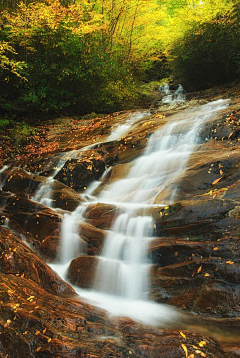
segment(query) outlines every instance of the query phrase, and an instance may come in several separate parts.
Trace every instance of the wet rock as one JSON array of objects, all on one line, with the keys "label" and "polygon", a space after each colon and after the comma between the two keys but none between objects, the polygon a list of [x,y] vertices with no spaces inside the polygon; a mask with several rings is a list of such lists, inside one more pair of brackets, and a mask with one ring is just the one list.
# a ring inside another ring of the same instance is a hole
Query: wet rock
[{"label": "wet rock", "polygon": [[106,232],[102,230],[97,228],[94,226],[84,222],[82,222],[79,227],[79,234],[80,236],[86,243],[87,248],[86,249],[88,255],[98,255],[101,253],[103,246],[104,241],[106,234]]},{"label": "wet rock", "polygon": [[[14,169],[9,169],[3,172],[3,191],[10,192],[19,196],[25,197],[26,199],[32,198],[41,187],[42,185],[46,184],[46,178],[38,175],[33,175],[28,173],[22,169],[18,168],[12,168]],[[49,186],[47,194],[53,201],[53,206],[65,210],[73,211],[84,199],[79,196],[73,189],[68,187],[56,180],[54,180]]]},{"label": "wet rock", "polygon": [[[58,258],[60,250],[61,234],[60,230],[58,229],[57,229],[50,234],[52,235],[50,235],[45,238],[39,243],[37,247],[40,253],[49,261],[53,261],[53,262]],[[35,245],[34,245],[35,247],[37,246]]]},{"label": "wet rock", "polygon": [[97,228],[104,229],[109,229],[118,214],[124,212],[123,209],[117,207],[111,204],[96,203],[96,204],[89,204],[86,210],[83,214],[84,217],[88,223],[97,227]]},{"label": "wet rock", "polygon": [[13,221],[18,223],[23,231],[24,231],[26,219],[27,219],[29,215],[36,213],[40,211],[46,210],[46,207],[42,205],[22,197],[9,193],[0,192],[0,205],[4,214],[5,214]]},{"label": "wet rock", "polygon": [[[0,318],[0,345],[3,356],[9,355],[18,358],[27,357],[31,358],[44,357],[66,357],[73,358],[77,356],[82,357],[114,357],[119,358],[131,356],[138,357],[158,357],[160,351],[163,358],[183,357],[187,348],[188,354],[194,354],[197,348],[209,358],[225,358],[230,357],[223,352],[215,341],[202,335],[183,330],[182,333],[186,338],[182,336],[178,330],[151,328],[145,327],[129,319],[123,318],[116,320],[109,319],[105,312],[77,299],[66,299],[50,294],[33,281],[11,275],[0,273],[0,277],[2,284],[0,288],[1,313]],[[203,346],[199,346],[200,342],[204,342]]]},{"label": "wet rock", "polygon": [[165,208],[158,209],[153,213],[153,217],[156,223],[156,235],[173,235],[180,236],[183,234],[192,234],[196,232],[199,234],[209,234],[216,231],[223,232],[229,225],[231,221],[231,226],[238,228],[240,224],[240,220],[237,218],[230,218],[229,214],[235,207],[236,203],[230,200],[225,200],[212,198],[211,200],[206,197],[202,197],[195,200],[181,202]]},{"label": "wet rock", "polygon": [[156,240],[151,245],[152,257],[155,264],[152,268],[151,277],[152,286],[151,297],[157,301],[172,304],[196,313],[220,317],[240,317],[240,311],[239,298],[240,292],[239,285],[240,269],[239,254],[240,247],[238,238],[228,237],[226,237],[214,242],[206,241],[199,237],[199,241],[178,239],[164,240]]},{"label": "wet rock", "polygon": [[[222,189],[228,190],[228,187],[232,185],[240,179],[240,170],[239,161],[240,151],[235,151],[231,152],[224,149],[226,148],[218,148],[211,152],[211,147],[205,152],[200,152],[191,157],[190,166],[181,178],[178,187],[179,195],[177,199],[186,199],[194,195],[205,193],[207,193],[211,190],[213,191]],[[192,167],[191,162],[195,162]]]},{"label": "wet rock", "polygon": [[[10,227],[20,234],[23,234],[34,249],[44,254],[45,258],[55,258],[57,255],[60,238],[60,233],[61,217],[54,211],[42,205],[22,197],[5,193],[0,193],[0,202],[2,206],[2,210],[3,216],[8,218]],[[45,240],[51,240],[55,242],[47,253]]]},{"label": "wet rock", "polygon": [[61,219],[53,210],[44,208],[43,210],[40,210],[34,213],[29,214],[28,218],[26,220],[24,227],[24,229],[27,235],[28,240],[32,241],[33,243],[36,242],[41,243],[48,237],[56,234],[56,230],[60,230],[61,220]]},{"label": "wet rock", "polygon": [[13,168],[7,170],[3,172],[2,176],[4,180],[3,190],[6,191],[17,194],[17,195],[27,197],[35,191],[42,182],[43,184],[44,178],[38,176],[34,176],[28,173],[24,170],[20,168]]},{"label": "wet rock", "polygon": [[82,288],[92,288],[94,283],[95,274],[99,260],[97,257],[91,256],[83,256],[73,259],[69,267],[68,274],[68,278],[72,284],[76,285]]},{"label": "wet rock", "polygon": [[100,159],[90,158],[84,159],[72,159],[67,161],[61,171],[56,175],[56,179],[77,191],[83,190],[85,188],[94,180],[99,179],[105,170],[105,164],[103,160],[99,158]]},{"label": "wet rock", "polygon": [[72,189],[65,186],[64,187],[57,189],[52,190],[51,193],[51,197],[53,201],[53,206],[56,208],[60,208],[64,210],[73,211],[83,202],[85,201],[83,198]]},{"label": "wet rock", "polygon": [[73,295],[75,291],[56,274],[38,257],[33,252],[30,248],[15,236],[7,228],[0,228],[0,269],[1,273],[23,278],[33,281],[49,293],[57,295]]}]

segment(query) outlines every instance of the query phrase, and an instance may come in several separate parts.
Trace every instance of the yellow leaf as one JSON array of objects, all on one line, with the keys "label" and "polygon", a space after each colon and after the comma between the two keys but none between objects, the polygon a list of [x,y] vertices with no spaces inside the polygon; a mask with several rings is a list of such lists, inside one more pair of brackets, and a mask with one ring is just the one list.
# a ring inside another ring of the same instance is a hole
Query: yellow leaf
[{"label": "yellow leaf", "polygon": [[185,339],[186,339],[186,335],[182,332],[181,331],[179,332],[181,336]]},{"label": "yellow leaf", "polygon": [[226,261],[226,265],[227,264],[233,265],[235,263],[231,261]]},{"label": "yellow leaf", "polygon": [[200,273],[202,269],[202,265],[198,268],[197,273]]},{"label": "yellow leaf", "polygon": [[220,178],[219,178],[212,182],[212,185],[214,185],[218,183],[222,178],[221,176]]},{"label": "yellow leaf", "polygon": [[214,251],[218,251],[220,249],[218,247],[214,247],[213,249]]},{"label": "yellow leaf", "polygon": [[207,277],[211,276],[207,273],[203,276]]},{"label": "yellow leaf", "polygon": [[204,347],[206,344],[206,342],[204,341],[200,341],[198,345],[201,347]]},{"label": "yellow leaf", "polygon": [[183,344],[181,344],[181,346],[185,353],[186,358],[188,358],[188,352],[187,347]]}]

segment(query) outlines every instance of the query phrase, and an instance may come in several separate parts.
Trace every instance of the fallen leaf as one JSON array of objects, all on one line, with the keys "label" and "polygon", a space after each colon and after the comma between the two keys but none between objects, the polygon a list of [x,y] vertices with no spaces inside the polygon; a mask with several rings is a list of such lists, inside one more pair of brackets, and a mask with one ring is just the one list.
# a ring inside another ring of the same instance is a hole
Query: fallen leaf
[{"label": "fallen leaf", "polygon": [[212,182],[212,185],[214,185],[218,183],[222,178],[221,176],[220,178],[219,178]]},{"label": "fallen leaf", "polygon": [[181,344],[181,346],[185,353],[186,358],[188,358],[188,352],[187,347],[183,344]]},{"label": "fallen leaf", "polygon": [[185,339],[186,339],[186,335],[182,332],[181,331],[179,332],[181,336]]}]

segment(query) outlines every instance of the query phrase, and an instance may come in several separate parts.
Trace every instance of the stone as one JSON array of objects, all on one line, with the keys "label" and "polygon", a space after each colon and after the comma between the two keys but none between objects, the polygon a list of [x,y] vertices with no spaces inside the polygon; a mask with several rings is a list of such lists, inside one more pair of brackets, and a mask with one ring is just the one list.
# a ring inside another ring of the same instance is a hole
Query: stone
[{"label": "stone", "polygon": [[99,203],[89,204],[86,209],[87,210],[83,212],[83,217],[85,218],[86,222],[97,227],[97,228],[104,229],[109,229],[114,221],[117,215],[123,212],[124,212],[122,208],[118,208],[114,205],[110,204]]},{"label": "stone", "polygon": [[79,234],[82,239],[86,242],[86,253],[89,255],[100,255],[101,252],[103,247],[104,240],[106,235],[105,231],[98,228],[85,222],[82,222],[79,227]]},{"label": "stone", "polygon": [[97,257],[91,256],[81,256],[72,260],[68,271],[68,278],[72,284],[76,285],[82,288],[92,288],[94,283],[95,274],[99,260]]},{"label": "stone", "polygon": [[22,278],[26,281],[30,280],[36,283],[46,291],[52,294],[63,296],[75,294],[74,290],[55,273],[24,243],[20,240],[7,229],[5,228],[0,228],[0,272],[4,274],[13,275],[16,277]]},{"label": "stone", "polygon": [[71,159],[66,162],[64,166],[55,177],[61,182],[77,191],[84,190],[92,181],[100,178],[105,170],[105,164],[103,160],[99,158],[99,159],[94,158],[78,159]]}]

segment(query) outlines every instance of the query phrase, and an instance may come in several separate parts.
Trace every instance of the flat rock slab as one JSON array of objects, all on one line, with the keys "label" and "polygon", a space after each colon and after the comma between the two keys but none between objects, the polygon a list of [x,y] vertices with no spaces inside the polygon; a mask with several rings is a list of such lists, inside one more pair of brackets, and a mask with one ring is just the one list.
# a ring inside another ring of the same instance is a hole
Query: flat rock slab
[{"label": "flat rock slab", "polygon": [[142,326],[129,319],[110,320],[103,311],[76,299],[62,298],[53,295],[45,291],[34,282],[23,278],[1,273],[0,301],[1,305],[0,328],[0,346],[3,356],[7,355],[18,358],[27,357],[33,358],[38,357],[117,357],[155,357],[174,358],[200,354],[204,357],[219,358],[228,358],[231,356],[224,353],[215,341],[200,334],[192,333],[185,330],[181,331],[168,329],[153,329]]}]

